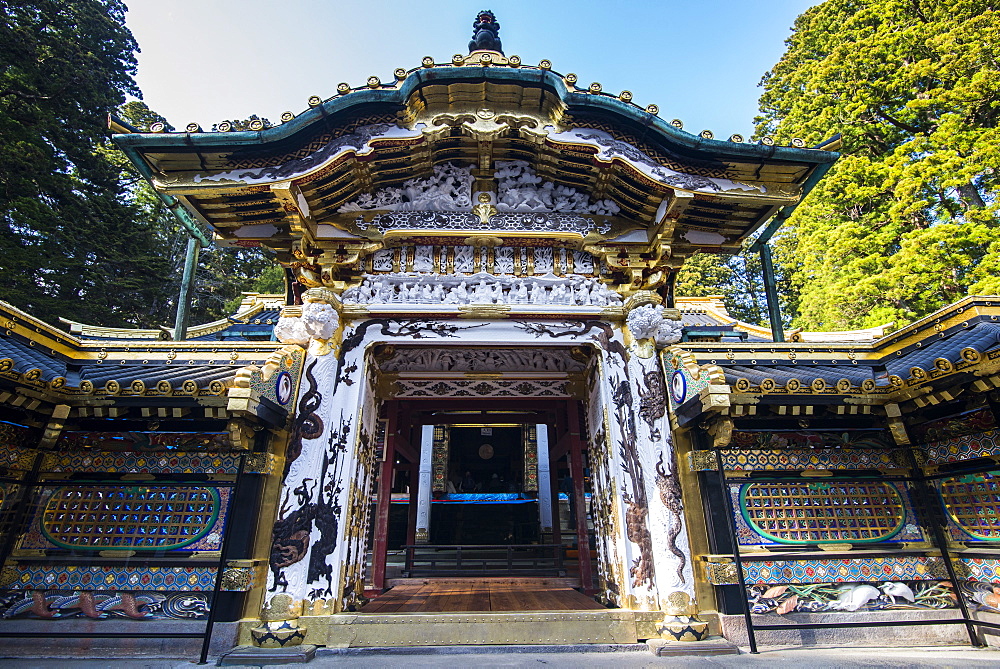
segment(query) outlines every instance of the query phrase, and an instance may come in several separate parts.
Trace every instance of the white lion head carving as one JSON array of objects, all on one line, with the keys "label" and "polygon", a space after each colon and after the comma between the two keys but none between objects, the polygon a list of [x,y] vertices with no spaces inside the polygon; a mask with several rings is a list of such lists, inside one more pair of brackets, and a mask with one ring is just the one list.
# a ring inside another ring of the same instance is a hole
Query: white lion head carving
[{"label": "white lion head carving", "polygon": [[295,344],[303,346],[309,345],[310,335],[300,317],[280,317],[277,322],[274,328],[274,334],[278,341],[285,344]]},{"label": "white lion head carving", "polygon": [[339,316],[334,308],[328,304],[320,302],[308,302],[303,307],[301,320],[306,330],[312,338],[319,340],[329,340],[338,328]]},{"label": "white lion head carving", "polygon": [[662,308],[650,304],[646,304],[635,308],[628,313],[626,321],[629,329],[633,337],[638,340],[654,337],[657,333],[663,320],[662,312]]}]

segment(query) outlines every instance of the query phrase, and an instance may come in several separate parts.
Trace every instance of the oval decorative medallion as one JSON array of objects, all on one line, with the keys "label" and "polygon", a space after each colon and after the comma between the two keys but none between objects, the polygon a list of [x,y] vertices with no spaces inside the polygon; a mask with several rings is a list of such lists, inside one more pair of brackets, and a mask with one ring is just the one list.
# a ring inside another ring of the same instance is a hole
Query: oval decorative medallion
[{"label": "oval decorative medallion", "polygon": [[41,531],[48,540],[62,548],[87,551],[110,550],[160,551],[182,548],[197,541],[206,535],[216,523],[221,505],[219,491],[212,487],[168,486],[66,486],[55,488],[48,500],[40,518]]},{"label": "oval decorative medallion", "polygon": [[989,541],[1000,541],[1000,472],[994,471],[954,477],[942,480],[940,486],[942,500],[949,516],[964,532],[978,540]]},{"label": "oval decorative medallion", "polygon": [[786,483],[753,483],[742,486],[740,492],[740,505],[743,518],[752,529],[767,539],[784,544],[869,543],[888,540],[902,529],[905,519],[904,502],[898,490],[892,485],[882,482],[806,482],[790,481]]}]

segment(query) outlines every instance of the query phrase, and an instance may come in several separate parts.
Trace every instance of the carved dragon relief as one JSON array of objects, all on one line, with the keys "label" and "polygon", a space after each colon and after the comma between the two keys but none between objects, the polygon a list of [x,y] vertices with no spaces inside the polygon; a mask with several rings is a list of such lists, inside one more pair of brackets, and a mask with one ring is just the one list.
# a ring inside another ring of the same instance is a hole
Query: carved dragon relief
[{"label": "carved dragon relief", "polygon": [[677,540],[683,529],[684,510],[680,482],[679,484],[676,454],[676,450],[672,445],[667,447],[670,453],[670,473],[664,469],[664,451],[655,466],[656,474],[654,481],[657,488],[660,500],[670,515],[667,538],[668,550],[678,558],[676,572],[680,583],[684,584],[686,580],[683,572],[686,566],[687,558],[684,552],[677,545]]}]

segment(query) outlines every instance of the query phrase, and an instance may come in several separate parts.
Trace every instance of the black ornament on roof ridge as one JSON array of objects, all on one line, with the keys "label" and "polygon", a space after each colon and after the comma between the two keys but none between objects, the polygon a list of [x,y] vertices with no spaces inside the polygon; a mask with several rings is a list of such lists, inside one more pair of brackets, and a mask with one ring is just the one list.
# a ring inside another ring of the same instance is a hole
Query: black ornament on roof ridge
[{"label": "black ornament on roof ridge", "polygon": [[473,37],[469,44],[469,49],[470,53],[481,50],[488,50],[503,53],[501,41],[499,37],[500,26],[491,10],[483,10],[478,13],[473,25]]}]

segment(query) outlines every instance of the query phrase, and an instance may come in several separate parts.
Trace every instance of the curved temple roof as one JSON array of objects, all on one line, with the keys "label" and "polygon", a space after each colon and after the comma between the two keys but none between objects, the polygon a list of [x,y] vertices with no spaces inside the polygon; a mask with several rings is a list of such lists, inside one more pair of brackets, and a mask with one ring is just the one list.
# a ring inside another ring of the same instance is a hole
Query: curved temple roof
[{"label": "curved temple roof", "polygon": [[113,140],[151,179],[160,191],[176,197],[223,238],[239,244],[263,244],[276,249],[282,262],[306,261],[319,268],[324,284],[338,289],[358,277],[358,262],[387,243],[419,239],[448,244],[448,239],[487,233],[510,245],[551,245],[586,250],[606,261],[615,284],[648,288],[658,270],[676,268],[695,251],[736,253],[743,239],[785,206],[795,206],[839,155],[831,151],[745,142],[738,135],[721,142],[706,131],[697,137],[660,118],[654,104],[644,109],[631,102],[631,93],[607,94],[596,83],[581,89],[574,74],[558,75],[547,61],[533,67],[494,51],[477,51],[442,64],[425,57],[422,67],[396,71],[394,82],[384,83],[373,77],[360,89],[340,84],[337,95],[324,101],[315,96],[302,114],[284,113],[281,125],[241,132],[203,132],[195,125],[186,132],[116,134]]}]

